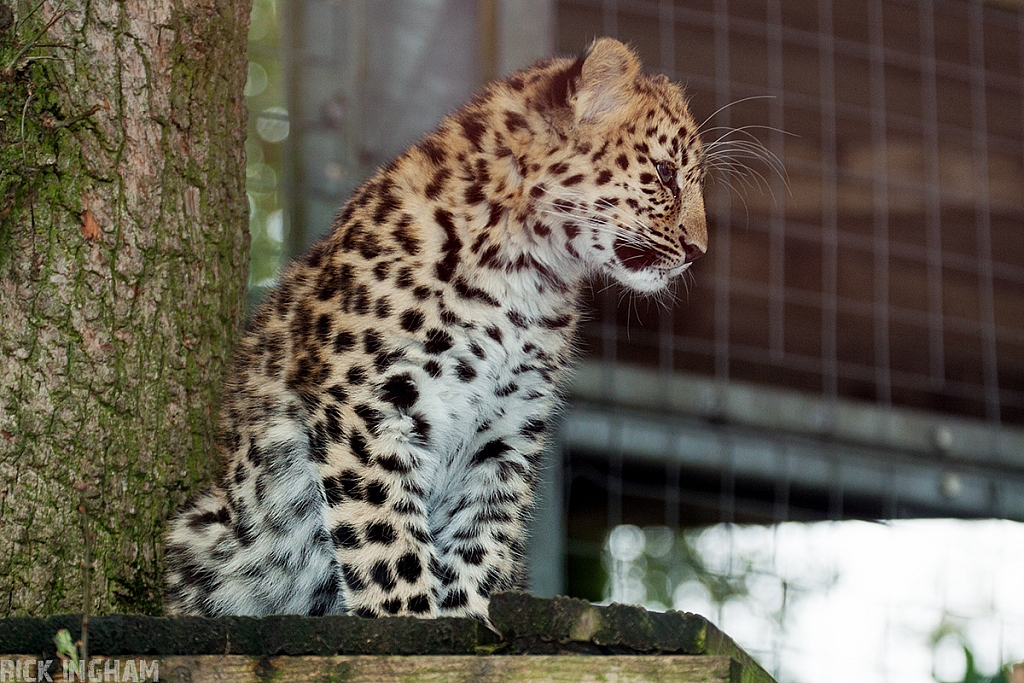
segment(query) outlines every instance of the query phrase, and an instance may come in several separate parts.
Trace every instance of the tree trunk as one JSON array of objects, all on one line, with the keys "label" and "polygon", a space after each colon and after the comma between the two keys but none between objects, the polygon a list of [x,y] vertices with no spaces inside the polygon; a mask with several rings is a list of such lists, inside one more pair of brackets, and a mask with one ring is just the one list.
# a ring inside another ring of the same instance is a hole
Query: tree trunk
[{"label": "tree trunk", "polygon": [[84,504],[92,537],[91,612],[160,612],[162,536],[167,516],[198,484],[215,476],[214,423],[217,399],[242,317],[248,258],[247,206],[244,171],[246,38],[251,1],[227,0],[0,0],[0,616],[76,611],[83,609],[85,539],[79,505]]}]

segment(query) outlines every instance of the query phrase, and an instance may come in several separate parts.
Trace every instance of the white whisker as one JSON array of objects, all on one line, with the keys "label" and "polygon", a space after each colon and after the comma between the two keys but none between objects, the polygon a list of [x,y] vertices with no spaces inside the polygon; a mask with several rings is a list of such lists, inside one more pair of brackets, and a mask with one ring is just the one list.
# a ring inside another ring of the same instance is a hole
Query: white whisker
[{"label": "white whisker", "polygon": [[698,126],[697,131],[699,134],[702,130],[704,125],[715,116],[730,107],[748,101],[760,99],[774,99],[775,97],[771,95],[761,95],[757,96],[751,96],[739,99],[729,103],[719,108],[709,116]]},{"label": "white whisker", "polygon": [[794,133],[772,126],[757,124],[748,124],[740,127],[718,126],[706,129],[703,133],[722,130],[727,132],[718,139],[724,138],[731,134],[741,133],[750,138],[758,139],[749,132],[751,130],[765,130],[782,134],[787,136],[799,138],[800,136]]},{"label": "white whisker", "polygon": [[[726,186],[742,200],[746,211],[746,201],[733,180],[746,190],[757,189],[760,193],[769,195],[773,202],[777,201],[769,176],[778,176],[788,193],[790,191],[789,178],[784,164],[779,156],[755,135],[754,131],[765,131],[793,137],[800,137],[792,133],[773,126],[757,124],[748,124],[736,127],[728,126],[707,126],[711,119],[726,109],[737,104],[759,99],[774,99],[771,95],[743,97],[718,109],[697,128],[701,135],[715,138],[704,144],[705,163]],[[768,170],[763,172],[754,166],[764,164]]]}]

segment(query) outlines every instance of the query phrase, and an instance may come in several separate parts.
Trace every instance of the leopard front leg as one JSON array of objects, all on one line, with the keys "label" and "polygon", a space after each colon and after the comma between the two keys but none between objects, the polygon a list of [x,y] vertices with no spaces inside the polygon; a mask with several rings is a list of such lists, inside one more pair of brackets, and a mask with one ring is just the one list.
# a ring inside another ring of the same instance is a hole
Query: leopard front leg
[{"label": "leopard front leg", "polygon": [[442,616],[468,616],[488,622],[487,612],[489,596],[495,591],[526,587],[525,549],[527,515],[534,498],[543,444],[544,421],[538,417],[527,420],[516,429],[484,433],[490,437],[476,449],[460,471],[452,472],[444,492],[431,516],[431,529],[439,561],[433,569],[439,580],[438,607]]},{"label": "leopard front leg", "polygon": [[394,615],[437,616],[437,578],[429,569],[436,561],[427,523],[424,480],[428,480],[430,454],[395,431],[384,429],[378,434],[367,433],[357,427],[351,433],[345,467],[336,468],[322,480],[328,502],[327,523],[336,551],[346,603],[352,613],[366,617]]}]

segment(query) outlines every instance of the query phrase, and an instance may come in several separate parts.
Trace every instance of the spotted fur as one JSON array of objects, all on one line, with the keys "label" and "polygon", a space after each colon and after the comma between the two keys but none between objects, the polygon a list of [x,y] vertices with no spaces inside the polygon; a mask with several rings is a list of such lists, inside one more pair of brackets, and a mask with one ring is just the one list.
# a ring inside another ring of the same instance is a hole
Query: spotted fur
[{"label": "spotted fur", "polygon": [[619,42],[600,38],[580,60],[547,60],[490,86],[432,133],[366,182],[342,208],[330,234],[281,275],[280,284],[253,320],[237,352],[221,410],[226,467],[222,480],[173,519],[167,545],[167,612],[175,614],[242,614],[467,615],[484,619],[490,593],[524,585],[524,526],[539,475],[542,446],[573,356],[581,286],[589,275],[601,273],[642,294],[661,291],[707,248],[702,194],[705,155],[681,90],[664,77],[644,75],[634,54]]}]

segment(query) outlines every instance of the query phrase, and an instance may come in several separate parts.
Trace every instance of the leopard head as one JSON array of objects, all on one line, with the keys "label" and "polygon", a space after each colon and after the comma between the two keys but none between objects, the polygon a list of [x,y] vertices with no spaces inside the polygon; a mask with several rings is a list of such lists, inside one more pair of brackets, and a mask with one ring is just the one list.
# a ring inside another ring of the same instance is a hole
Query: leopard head
[{"label": "leopard head", "polygon": [[576,73],[567,79],[567,113],[563,125],[564,133],[577,153],[564,159],[565,172],[545,185],[545,200],[550,213],[560,215],[569,238],[568,245],[591,269],[605,273],[637,293],[660,292],[707,250],[708,243],[703,196],[705,154],[682,90],[662,75],[653,76],[642,73],[638,57],[627,47],[614,39],[600,38],[570,69]]}]

